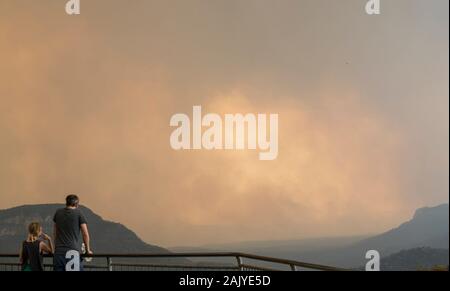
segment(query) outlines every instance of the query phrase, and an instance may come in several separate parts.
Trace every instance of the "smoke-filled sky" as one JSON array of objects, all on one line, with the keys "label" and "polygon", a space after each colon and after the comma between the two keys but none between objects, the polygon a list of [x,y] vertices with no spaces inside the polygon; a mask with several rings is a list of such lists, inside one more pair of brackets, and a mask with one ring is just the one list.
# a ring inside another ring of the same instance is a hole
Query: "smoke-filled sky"
[{"label": "smoke-filled sky", "polygon": [[[67,16],[64,10],[66,0],[0,0],[0,209],[26,204],[62,202],[67,193],[77,193],[84,204],[107,219],[124,223],[148,242],[165,246],[188,245],[249,240],[268,240],[375,233],[385,230],[409,218],[416,208],[448,202],[449,189],[449,121],[448,52],[449,2],[445,0],[408,0],[382,1],[382,15],[370,17],[364,12],[364,0],[333,1],[329,0],[82,0],[81,16]],[[279,157],[274,162],[260,161],[256,151],[173,151],[170,146],[170,117],[177,112],[191,115],[193,105],[201,105],[206,113],[279,113]]]}]

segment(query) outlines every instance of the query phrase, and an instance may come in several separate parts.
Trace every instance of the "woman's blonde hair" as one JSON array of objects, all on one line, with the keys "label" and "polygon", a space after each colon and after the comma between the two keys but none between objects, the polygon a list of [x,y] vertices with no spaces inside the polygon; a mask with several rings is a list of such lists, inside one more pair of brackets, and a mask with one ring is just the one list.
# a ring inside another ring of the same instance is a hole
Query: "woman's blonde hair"
[{"label": "woman's blonde hair", "polygon": [[40,223],[36,222],[32,222],[34,223],[30,223],[28,227],[28,240],[32,242],[34,242],[39,239],[38,238],[41,230],[41,226]]}]

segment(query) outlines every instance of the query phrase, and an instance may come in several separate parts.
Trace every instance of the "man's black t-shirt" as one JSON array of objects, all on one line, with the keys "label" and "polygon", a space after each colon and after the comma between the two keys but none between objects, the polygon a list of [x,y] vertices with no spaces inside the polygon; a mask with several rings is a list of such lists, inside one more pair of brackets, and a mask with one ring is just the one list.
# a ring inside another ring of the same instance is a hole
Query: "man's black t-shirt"
[{"label": "man's black t-shirt", "polygon": [[81,225],[87,223],[87,222],[81,211],[78,209],[74,209],[64,208],[56,211],[53,220],[56,226],[55,249],[55,254],[64,254],[70,250],[75,250],[81,253],[81,246],[82,242],[81,235]]}]

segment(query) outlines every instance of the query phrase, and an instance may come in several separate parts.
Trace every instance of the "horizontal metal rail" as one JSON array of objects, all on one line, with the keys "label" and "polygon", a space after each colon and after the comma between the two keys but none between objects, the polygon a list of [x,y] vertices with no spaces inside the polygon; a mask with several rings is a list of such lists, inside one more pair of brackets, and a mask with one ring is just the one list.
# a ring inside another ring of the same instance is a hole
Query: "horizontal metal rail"
[{"label": "horizontal metal rail", "polygon": [[[327,271],[348,271],[347,269],[339,268],[323,265],[308,263],[297,261],[250,254],[237,252],[212,252],[210,253],[169,253],[147,254],[103,254],[83,255],[82,258],[99,258],[106,259],[106,265],[102,266],[95,266],[86,264],[85,269],[102,269],[111,271],[119,269],[122,270],[150,270],[171,269],[194,270],[224,270],[259,271],[275,271],[284,269],[277,269],[274,265],[287,268],[292,271],[296,271],[301,269]],[[222,262],[220,265],[201,263],[187,263],[183,265],[179,264],[163,264],[119,263],[113,263],[114,259],[151,259],[202,258],[233,258],[237,264],[235,265],[226,265]],[[0,259],[18,259],[19,254],[0,254]],[[20,267],[18,263],[0,262],[0,268],[15,267]],[[244,263],[244,259],[261,263],[258,265],[249,263],[249,262]],[[46,258],[51,258],[51,255],[45,255]]]}]

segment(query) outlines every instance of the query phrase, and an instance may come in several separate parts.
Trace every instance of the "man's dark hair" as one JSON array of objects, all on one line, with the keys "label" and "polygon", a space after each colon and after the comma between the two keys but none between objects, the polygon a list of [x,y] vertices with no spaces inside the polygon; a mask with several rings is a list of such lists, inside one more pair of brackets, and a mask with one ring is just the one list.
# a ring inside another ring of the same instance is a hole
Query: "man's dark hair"
[{"label": "man's dark hair", "polygon": [[74,207],[78,206],[79,202],[79,200],[78,196],[71,194],[66,197],[66,206],[70,207]]}]

